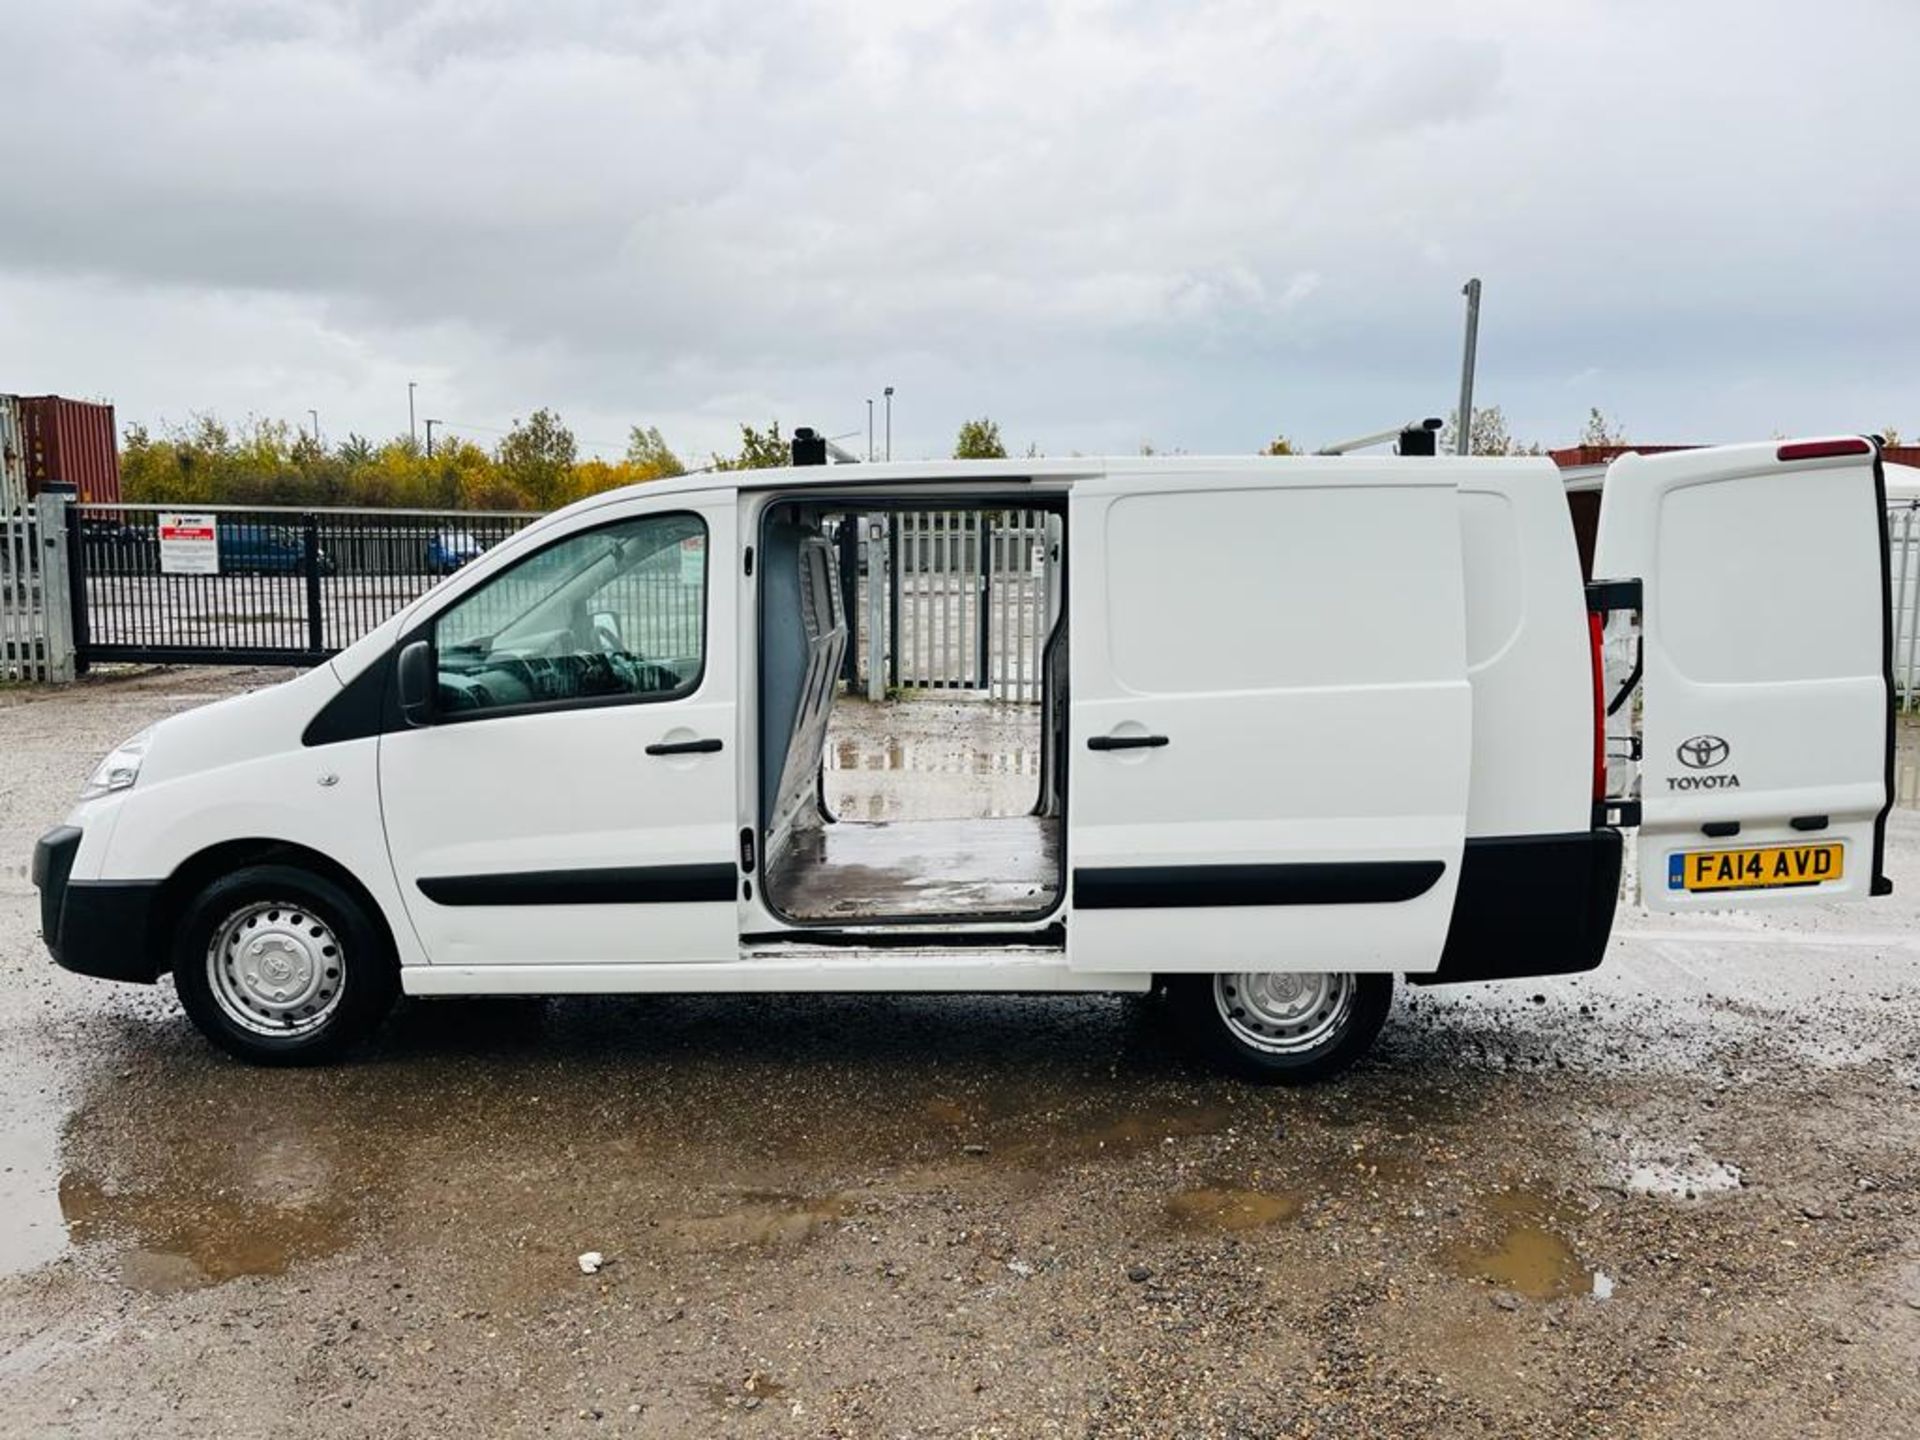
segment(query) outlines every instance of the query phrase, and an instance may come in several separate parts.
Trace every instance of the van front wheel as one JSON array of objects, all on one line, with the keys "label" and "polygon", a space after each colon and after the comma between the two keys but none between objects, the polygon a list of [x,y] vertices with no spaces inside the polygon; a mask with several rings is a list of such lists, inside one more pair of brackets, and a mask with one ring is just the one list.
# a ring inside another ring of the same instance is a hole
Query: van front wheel
[{"label": "van front wheel", "polygon": [[1168,996],[1187,1039],[1206,1059],[1246,1078],[1269,1083],[1304,1084],[1324,1080],[1343,1072],[1371,1047],[1390,1009],[1393,982],[1391,974],[1356,974],[1348,972],[1244,972],[1170,976]]},{"label": "van front wheel", "polygon": [[397,975],[385,934],[354,895],[327,878],[291,865],[260,865],[242,869],[210,885],[190,905],[176,933],[173,967],[180,1002],[199,1029],[222,1050],[259,1065],[297,1065],[330,1061],[371,1032],[391,1006],[397,992]]}]

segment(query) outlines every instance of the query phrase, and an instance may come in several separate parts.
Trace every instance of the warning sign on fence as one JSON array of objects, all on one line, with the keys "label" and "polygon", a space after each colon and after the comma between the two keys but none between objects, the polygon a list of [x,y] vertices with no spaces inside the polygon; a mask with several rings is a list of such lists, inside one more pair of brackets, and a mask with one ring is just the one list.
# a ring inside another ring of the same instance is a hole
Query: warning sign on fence
[{"label": "warning sign on fence", "polygon": [[219,573],[218,535],[215,516],[210,513],[161,512],[158,517],[160,573],[168,575],[211,575]]}]

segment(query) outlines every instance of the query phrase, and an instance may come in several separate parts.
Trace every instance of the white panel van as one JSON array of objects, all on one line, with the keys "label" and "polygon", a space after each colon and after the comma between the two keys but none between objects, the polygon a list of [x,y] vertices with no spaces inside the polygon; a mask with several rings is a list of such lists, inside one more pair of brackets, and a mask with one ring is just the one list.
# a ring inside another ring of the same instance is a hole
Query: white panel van
[{"label": "white panel van", "polygon": [[[1882,470],[1874,441],[1847,437],[1622,457],[1607,478],[1593,585],[1583,584],[1561,480],[1547,459],[1353,458],[1053,460],[814,467],[690,476],[598,496],[547,517],[454,574],[333,660],[285,684],[170,718],[115,750],[34,857],[46,941],[57,962],[79,973],[150,983],[171,970],[185,1010],[217,1045],[262,1064],[330,1059],[367,1034],[399,992],[422,996],[741,991],[1154,991],[1204,1052],[1253,1079],[1299,1081],[1334,1074],[1367,1049],[1385,1018],[1395,975],[1423,984],[1580,972],[1601,963],[1620,886],[1623,830],[1636,828],[1644,899],[1659,909],[1809,905],[1881,894],[1892,741]],[[1040,793],[1031,813],[932,824],[835,816],[822,789],[823,754],[848,644],[851,576],[830,537],[845,519],[937,510],[1034,514],[1060,578],[1041,604]]]}]

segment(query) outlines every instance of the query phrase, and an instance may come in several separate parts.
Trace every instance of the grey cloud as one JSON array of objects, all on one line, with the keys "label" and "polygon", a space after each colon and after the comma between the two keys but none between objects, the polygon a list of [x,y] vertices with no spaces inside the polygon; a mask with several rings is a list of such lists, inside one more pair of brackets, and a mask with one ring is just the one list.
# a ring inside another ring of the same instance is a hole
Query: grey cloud
[{"label": "grey cloud", "polygon": [[[1318,439],[1448,403],[1461,279],[1479,272],[1489,284],[1482,395],[1505,404],[1520,433],[1561,439],[1596,402],[1667,434],[1885,423],[1916,402],[1903,301],[1920,204],[1897,186],[1909,128],[1898,92],[1869,78],[1864,56],[1914,52],[1920,17],[1900,4],[1702,6],[1482,4],[1024,4],[550,3],[203,4],[76,0],[11,17],[8,31],[39,63],[0,93],[0,119],[27,157],[0,198],[0,302],[38,328],[82,318],[97,344],[16,326],[22,356],[62,354],[131,413],[246,404],[294,415],[314,402],[388,431],[394,377],[421,373],[481,422],[555,403],[585,432],[672,420],[692,447],[724,443],[733,418],[863,424],[865,393],[898,383],[907,448],[937,450],[964,416],[988,409],[1048,448],[1250,448],[1281,427]],[[218,296],[222,338],[113,329],[113,314],[187,314]],[[46,389],[30,357],[14,388]]]}]

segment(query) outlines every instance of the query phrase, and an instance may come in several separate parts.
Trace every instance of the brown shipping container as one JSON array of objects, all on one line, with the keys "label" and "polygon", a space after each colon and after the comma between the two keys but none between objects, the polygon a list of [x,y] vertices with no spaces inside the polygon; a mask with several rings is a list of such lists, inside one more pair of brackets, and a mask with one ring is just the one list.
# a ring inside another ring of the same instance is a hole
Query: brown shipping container
[{"label": "brown shipping container", "polygon": [[63,481],[75,485],[82,501],[107,504],[122,499],[114,407],[51,396],[23,397],[16,399],[25,451],[28,492],[37,495],[46,483]]}]

